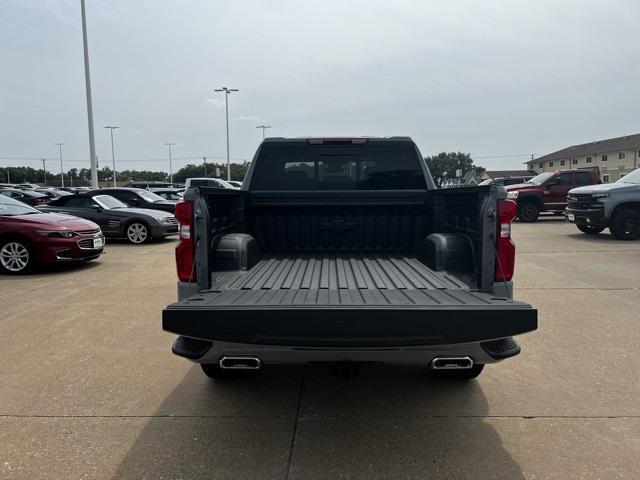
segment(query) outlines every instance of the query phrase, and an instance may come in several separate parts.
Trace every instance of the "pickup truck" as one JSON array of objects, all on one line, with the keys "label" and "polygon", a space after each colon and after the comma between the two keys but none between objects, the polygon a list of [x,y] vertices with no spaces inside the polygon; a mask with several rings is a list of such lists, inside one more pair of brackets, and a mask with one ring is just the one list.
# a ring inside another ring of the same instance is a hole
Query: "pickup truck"
[{"label": "pickup truck", "polygon": [[567,204],[567,195],[570,190],[577,187],[599,183],[599,173],[595,170],[576,169],[551,172],[544,172],[521,184],[506,186],[508,198],[517,202],[517,218],[523,222],[536,222],[541,211],[552,211],[562,215]]},{"label": "pickup truck", "polygon": [[250,165],[241,190],[216,189],[205,182],[192,182],[175,211],[180,224],[180,239],[176,249],[179,301],[163,309],[163,329],[178,335],[172,347],[173,353],[199,363],[207,376],[218,378],[275,364],[302,364],[313,362],[354,365],[364,361],[423,366],[435,376],[464,379],[477,377],[485,365],[519,354],[520,348],[513,336],[537,329],[537,311],[528,304],[512,300],[515,248],[510,235],[516,204],[507,198],[503,187],[496,186],[437,189],[414,141],[406,137],[381,138],[271,138],[263,141]]},{"label": "pickup truck", "polygon": [[576,224],[577,228],[584,233],[594,235],[602,232],[605,228],[609,228],[614,237],[621,240],[634,240],[640,238],[640,169],[636,169],[613,183],[582,187],[570,190],[568,196],[568,204],[564,217],[570,222]]}]

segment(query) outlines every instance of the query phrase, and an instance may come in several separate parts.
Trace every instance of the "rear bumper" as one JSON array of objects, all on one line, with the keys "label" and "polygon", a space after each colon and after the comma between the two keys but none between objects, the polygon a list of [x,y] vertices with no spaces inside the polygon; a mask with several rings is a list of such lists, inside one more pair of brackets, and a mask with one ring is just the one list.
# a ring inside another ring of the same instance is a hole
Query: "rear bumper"
[{"label": "rear bumper", "polygon": [[565,218],[568,222],[580,225],[586,225],[606,227],[608,223],[604,215],[604,209],[600,208],[596,209],[577,209],[565,208]]},{"label": "rear bumper", "polygon": [[498,355],[486,346],[492,342],[429,346],[420,346],[400,348],[308,348],[247,344],[224,342],[210,342],[178,337],[171,348],[173,353],[196,363],[209,364],[216,364],[224,357],[256,357],[265,365],[285,365],[304,364],[312,362],[375,362],[400,365],[428,365],[435,357],[471,357],[475,363],[485,364],[496,362],[520,354],[520,348],[513,338],[503,339],[502,343],[516,344],[507,355]]},{"label": "rear bumper", "polygon": [[537,329],[537,311],[527,304],[505,300],[500,304],[485,308],[458,306],[449,306],[442,308],[427,308],[396,306],[392,308],[342,308],[323,306],[287,308],[262,306],[258,309],[245,307],[202,309],[176,304],[167,307],[163,312],[163,329],[179,335],[206,340],[246,344],[309,348],[390,348],[444,345],[479,342],[508,337],[528,332]]}]

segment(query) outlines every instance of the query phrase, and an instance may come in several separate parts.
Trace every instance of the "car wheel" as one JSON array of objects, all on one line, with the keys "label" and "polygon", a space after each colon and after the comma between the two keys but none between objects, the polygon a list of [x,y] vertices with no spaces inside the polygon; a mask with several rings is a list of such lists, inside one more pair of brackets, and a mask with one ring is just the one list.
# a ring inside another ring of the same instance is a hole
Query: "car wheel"
[{"label": "car wheel", "polygon": [[430,369],[429,374],[432,378],[441,379],[461,380],[465,380],[472,379],[478,377],[484,368],[484,364],[474,364],[472,368],[468,369],[452,369],[434,370]]},{"label": "car wheel", "polygon": [[634,240],[640,238],[640,212],[632,209],[623,209],[616,212],[613,216],[610,226],[610,230],[614,237],[621,240]]},{"label": "car wheel", "polygon": [[603,231],[605,227],[603,227],[587,225],[578,224],[577,227],[580,231],[586,234],[594,235],[598,234]]},{"label": "car wheel", "polygon": [[149,228],[145,223],[141,222],[132,222],[127,225],[125,233],[126,233],[126,236],[130,243],[137,244],[141,244],[146,242],[150,239]]},{"label": "car wheel", "polygon": [[34,260],[34,254],[32,248],[25,240],[19,239],[10,239],[0,242],[0,270],[5,273],[12,274],[19,274],[29,272],[33,266]]},{"label": "car wheel", "polygon": [[517,210],[518,214],[518,218],[523,222],[529,223],[534,222],[538,219],[539,214],[539,210],[538,206],[530,202],[526,202],[519,205]]}]

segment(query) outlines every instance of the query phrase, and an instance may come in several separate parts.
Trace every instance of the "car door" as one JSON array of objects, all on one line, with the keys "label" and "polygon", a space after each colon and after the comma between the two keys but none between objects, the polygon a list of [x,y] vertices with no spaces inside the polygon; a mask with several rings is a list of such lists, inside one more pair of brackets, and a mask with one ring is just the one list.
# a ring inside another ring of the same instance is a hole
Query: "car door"
[{"label": "car door", "polygon": [[77,216],[92,221],[100,226],[101,230],[104,232],[107,227],[107,223],[104,216],[98,207],[100,206],[90,197],[73,197],[65,200],[64,204],[56,207],[56,212]]},{"label": "car door", "polygon": [[567,202],[566,198],[569,191],[575,186],[572,172],[566,172],[564,173],[560,173],[553,178],[548,182],[546,191],[545,192],[545,205],[548,207],[565,207]]}]

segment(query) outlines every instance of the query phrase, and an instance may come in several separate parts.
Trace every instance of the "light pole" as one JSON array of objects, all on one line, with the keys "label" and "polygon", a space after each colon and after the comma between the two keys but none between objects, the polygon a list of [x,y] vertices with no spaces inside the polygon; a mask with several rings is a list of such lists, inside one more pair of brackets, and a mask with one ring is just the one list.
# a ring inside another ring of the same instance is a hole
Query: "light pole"
[{"label": "light pole", "polygon": [[229,126],[228,103],[228,97],[230,93],[240,91],[237,89],[230,89],[225,87],[213,90],[216,92],[225,92],[225,100],[226,122],[226,136],[227,158],[227,180],[231,180],[230,175],[230,164],[229,141]]},{"label": "light pole", "polygon": [[59,147],[59,154],[61,173],[61,187],[64,187],[63,165],[62,149],[62,145],[63,146],[67,144],[62,142],[63,143],[55,143],[53,144]]},{"label": "light pole", "polygon": [[265,138],[265,130],[271,128],[271,126],[269,125],[258,125],[260,126],[256,126],[256,128],[260,128],[262,129],[263,141]]},{"label": "light pole", "polygon": [[86,24],[85,1],[81,0],[81,11],[84,54],[85,80],[86,89],[87,107],[90,154],[91,176],[91,183],[93,188],[98,188],[97,161],[95,150],[95,146],[94,129],[92,107],[91,87],[90,76],[90,70],[88,50],[87,31]]},{"label": "light pole", "polygon": [[113,186],[116,187],[116,173],[115,160],[114,147],[113,132],[114,130],[120,128],[117,126],[111,126],[109,125],[104,127],[105,129],[109,129],[110,131],[111,142],[112,156],[113,179]]},{"label": "light pole", "polygon": [[174,184],[173,183],[172,164],[172,146],[176,144],[173,142],[166,142],[164,145],[168,146],[169,152],[169,157],[170,177],[170,183]]},{"label": "light pole", "polygon": [[44,184],[45,188],[47,186],[46,169],[46,159],[44,158],[41,159],[43,166],[43,172]]},{"label": "light pole", "polygon": [[206,156],[201,157],[203,158],[204,173],[204,177],[207,177],[207,169]]}]

